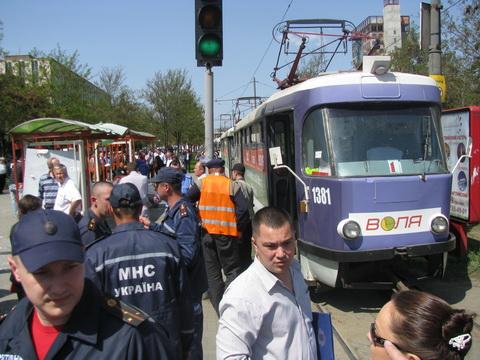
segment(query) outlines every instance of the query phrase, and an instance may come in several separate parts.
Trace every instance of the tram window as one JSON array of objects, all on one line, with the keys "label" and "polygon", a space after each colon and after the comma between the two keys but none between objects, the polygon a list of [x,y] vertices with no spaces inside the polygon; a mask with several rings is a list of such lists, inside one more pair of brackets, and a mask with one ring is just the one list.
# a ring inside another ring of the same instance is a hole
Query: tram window
[{"label": "tram window", "polygon": [[331,175],[329,161],[329,157],[327,149],[327,143],[325,137],[325,133],[321,108],[310,113],[307,117],[304,123],[302,135],[302,169],[306,175],[317,176],[326,176]]},{"label": "tram window", "polygon": [[446,172],[446,167],[440,146],[439,119],[438,110],[425,106],[393,105],[383,104],[342,109],[338,108],[327,109],[329,126],[335,166],[338,176],[372,176],[399,175],[425,173],[441,173]]}]

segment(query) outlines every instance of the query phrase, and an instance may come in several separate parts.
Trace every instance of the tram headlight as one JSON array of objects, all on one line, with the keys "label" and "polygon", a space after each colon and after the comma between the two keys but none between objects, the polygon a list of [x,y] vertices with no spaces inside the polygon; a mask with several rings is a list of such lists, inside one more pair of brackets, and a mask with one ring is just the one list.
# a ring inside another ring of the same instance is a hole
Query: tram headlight
[{"label": "tram headlight", "polygon": [[449,228],[449,224],[448,220],[445,216],[440,214],[441,215],[436,215],[431,219],[430,223],[432,232],[439,234],[447,232]]},{"label": "tram headlight", "polygon": [[346,240],[354,240],[357,238],[361,235],[361,229],[360,225],[356,222],[352,220],[348,219],[344,219],[338,224],[337,228],[337,232],[340,236]]}]

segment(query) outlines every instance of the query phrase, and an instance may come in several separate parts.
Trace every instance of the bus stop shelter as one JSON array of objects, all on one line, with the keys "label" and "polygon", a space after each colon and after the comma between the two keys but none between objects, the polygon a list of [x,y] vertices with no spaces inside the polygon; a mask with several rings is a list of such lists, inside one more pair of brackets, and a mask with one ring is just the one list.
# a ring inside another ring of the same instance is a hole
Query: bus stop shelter
[{"label": "bus stop shelter", "polygon": [[[12,128],[9,133],[12,140],[13,163],[16,168],[17,161],[16,155],[20,149],[22,155],[23,179],[15,179],[16,183],[23,182],[24,186],[23,194],[38,195],[38,181],[41,175],[47,172],[46,160],[52,156],[58,157],[67,167],[70,176],[82,194],[82,207],[85,211],[89,204],[90,182],[100,180],[99,171],[98,150],[104,140],[110,143],[121,143],[126,145],[128,149],[128,157],[131,162],[134,158],[135,141],[148,141],[152,142],[156,139],[154,135],[142,132],[138,132],[122,126],[107,123],[91,124],[74,120],[55,118],[41,118],[27,121]],[[89,159],[94,156],[96,172],[93,178],[89,176]]]}]

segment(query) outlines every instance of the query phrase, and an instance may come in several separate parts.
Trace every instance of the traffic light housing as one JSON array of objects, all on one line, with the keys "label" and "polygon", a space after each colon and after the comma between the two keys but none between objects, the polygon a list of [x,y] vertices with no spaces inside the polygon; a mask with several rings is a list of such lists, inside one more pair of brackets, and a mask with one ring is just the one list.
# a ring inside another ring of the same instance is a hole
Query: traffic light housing
[{"label": "traffic light housing", "polygon": [[195,0],[195,24],[196,54],[197,66],[222,66],[223,52],[223,32],[222,9],[222,0]]}]

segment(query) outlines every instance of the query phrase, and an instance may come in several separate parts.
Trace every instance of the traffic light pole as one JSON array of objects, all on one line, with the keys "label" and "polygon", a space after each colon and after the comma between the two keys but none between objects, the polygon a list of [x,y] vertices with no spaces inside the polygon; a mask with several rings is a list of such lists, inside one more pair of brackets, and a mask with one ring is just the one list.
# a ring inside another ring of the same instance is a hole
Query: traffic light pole
[{"label": "traffic light pole", "polygon": [[213,73],[208,63],[205,68],[204,87],[204,97],[205,119],[205,156],[208,160],[213,158],[213,120],[214,122],[213,113]]}]

